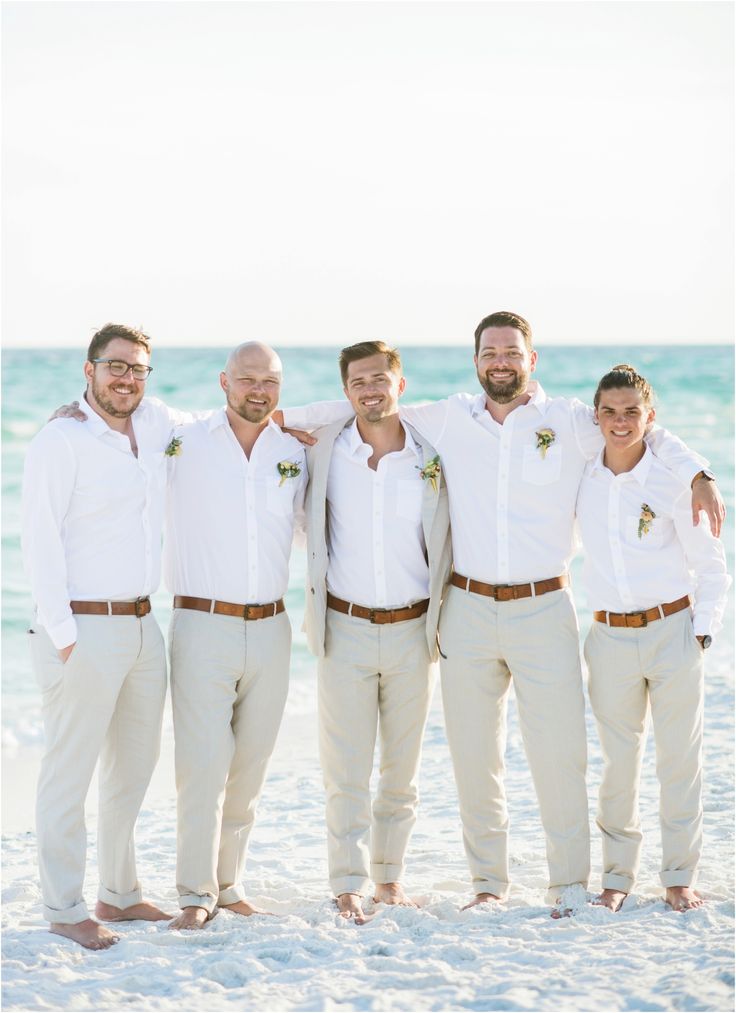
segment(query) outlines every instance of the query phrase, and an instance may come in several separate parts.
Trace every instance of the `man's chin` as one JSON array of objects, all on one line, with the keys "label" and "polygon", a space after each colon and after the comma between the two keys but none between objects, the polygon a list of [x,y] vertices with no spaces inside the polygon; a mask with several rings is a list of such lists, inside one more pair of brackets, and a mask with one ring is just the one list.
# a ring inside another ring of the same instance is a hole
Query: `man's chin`
[{"label": "man's chin", "polygon": [[498,404],[507,404],[519,397],[526,390],[526,385],[521,385],[517,383],[501,386],[491,384],[486,381],[481,381],[481,386],[489,398]]}]

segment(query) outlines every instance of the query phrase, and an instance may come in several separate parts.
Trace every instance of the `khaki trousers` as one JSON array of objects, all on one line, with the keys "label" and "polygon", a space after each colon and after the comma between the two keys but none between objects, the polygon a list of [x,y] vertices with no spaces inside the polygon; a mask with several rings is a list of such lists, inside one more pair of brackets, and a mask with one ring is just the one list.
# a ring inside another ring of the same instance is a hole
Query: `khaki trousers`
[{"label": "khaki trousers", "polygon": [[589,670],[589,695],[598,726],[605,766],[599,794],[598,825],[603,838],[603,887],[631,893],[638,870],[642,838],[638,810],[639,781],[650,707],[653,726],[660,788],[660,820],[662,844],[661,882],[665,887],[694,885],[702,844],[703,651],[694,635],[690,610],[685,610],[640,629],[612,628],[594,621],[585,643],[585,655]]},{"label": "khaki trousers", "polygon": [[[326,812],[330,884],[335,896],[348,892],[366,895],[371,879],[378,884],[401,880],[404,868],[404,856],[415,821],[418,798],[417,782],[422,740],[433,689],[433,672],[426,643],[426,617],[381,626],[328,609],[326,619],[326,654],[318,664],[320,755],[326,793]],[[380,777],[371,815],[370,782],[378,727],[380,734]]]},{"label": "khaki trousers", "polygon": [[44,916],[49,922],[75,924],[90,917],[83,896],[86,851],[85,800],[98,758],[100,762],[98,834],[99,900],[123,909],[141,900],[134,855],[134,825],[159,753],[162,715],[166,691],[166,663],[163,639],[152,613],[140,619],[133,616],[77,616],[78,639],[70,657],[64,665],[45,630],[35,625],[29,636],[34,672],[42,692],[42,708],[46,743],[38,782],[36,824]]},{"label": "khaki trousers", "polygon": [[277,736],[287,696],[291,630],[287,614],[252,621],[183,609],[174,609],[170,630],[171,678],[174,727],[177,798],[177,885],[180,907],[201,906],[211,913],[217,904],[232,904],[245,898],[243,879],[248,841],[255,817],[255,812]]},{"label": "khaki trousers", "polygon": [[446,728],[458,790],[465,847],[475,892],[505,896],[508,889],[508,821],[504,785],[507,695],[513,678],[521,731],[545,830],[549,878],[548,896],[553,900],[564,886],[576,883],[587,885],[590,868],[589,828],[585,778],[587,747],[577,621],[569,588],[518,601],[501,602],[450,586],[440,617],[441,671]]}]

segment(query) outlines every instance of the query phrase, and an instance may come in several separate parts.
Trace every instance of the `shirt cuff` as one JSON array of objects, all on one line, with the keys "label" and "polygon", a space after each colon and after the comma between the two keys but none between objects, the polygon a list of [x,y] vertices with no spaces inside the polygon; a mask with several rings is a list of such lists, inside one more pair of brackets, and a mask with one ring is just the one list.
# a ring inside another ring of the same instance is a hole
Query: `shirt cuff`
[{"label": "shirt cuff", "polygon": [[46,628],[49,636],[55,648],[58,650],[76,643],[77,637],[77,627],[76,620],[71,616],[62,623],[52,628]]}]

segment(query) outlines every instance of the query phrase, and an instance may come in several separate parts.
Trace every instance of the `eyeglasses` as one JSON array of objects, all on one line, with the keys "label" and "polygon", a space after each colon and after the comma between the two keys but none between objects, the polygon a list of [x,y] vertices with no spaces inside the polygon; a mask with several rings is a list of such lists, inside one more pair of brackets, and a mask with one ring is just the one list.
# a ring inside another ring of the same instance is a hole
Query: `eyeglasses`
[{"label": "eyeglasses", "polygon": [[125,377],[129,370],[136,380],[146,380],[153,368],[143,364],[129,364],[121,360],[101,358],[96,358],[91,360],[93,363],[102,364],[108,364],[110,374],[116,377]]}]

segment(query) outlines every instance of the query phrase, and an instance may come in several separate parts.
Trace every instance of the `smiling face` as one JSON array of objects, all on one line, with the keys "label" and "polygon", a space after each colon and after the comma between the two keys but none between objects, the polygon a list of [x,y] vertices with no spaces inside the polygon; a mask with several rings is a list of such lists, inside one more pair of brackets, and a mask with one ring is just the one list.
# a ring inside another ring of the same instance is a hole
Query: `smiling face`
[{"label": "smiling face", "polygon": [[399,371],[390,369],[386,354],[379,353],[348,363],[344,391],[358,418],[369,423],[375,423],[386,417],[397,414],[399,398],[405,389],[406,381]]},{"label": "smiling face", "polygon": [[503,326],[501,327],[489,327],[481,332],[477,354],[474,359],[480,384],[490,399],[499,404],[508,404],[525,393],[531,373],[536,369],[537,351],[530,350],[521,331],[514,327]]},{"label": "smiling face", "polygon": [[[125,418],[131,415],[139,405],[145,393],[145,380],[136,380],[129,370],[123,377],[113,377],[107,363],[94,363],[87,361],[84,367],[85,376],[88,382],[88,392],[91,396],[93,407],[95,403],[106,414],[115,418]],[[95,357],[120,360],[129,365],[149,365],[150,355],[142,346],[123,338],[113,338],[99,352]]]},{"label": "smiling face", "polygon": [[595,414],[605,441],[607,451],[625,451],[633,448],[642,443],[644,436],[654,420],[655,416],[655,409],[646,403],[640,391],[629,387],[619,387],[601,391]]},{"label": "smiling face", "polygon": [[278,405],[282,376],[281,361],[274,351],[265,345],[253,342],[239,347],[231,354],[225,370],[220,374],[220,380],[229,408],[246,421],[257,424],[264,422],[272,413]]}]

